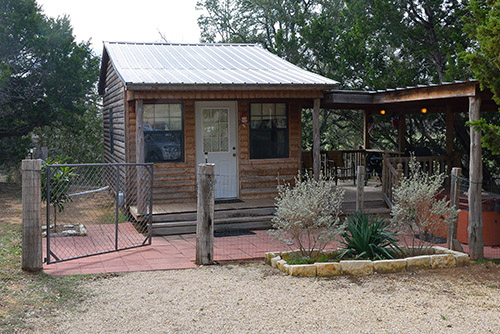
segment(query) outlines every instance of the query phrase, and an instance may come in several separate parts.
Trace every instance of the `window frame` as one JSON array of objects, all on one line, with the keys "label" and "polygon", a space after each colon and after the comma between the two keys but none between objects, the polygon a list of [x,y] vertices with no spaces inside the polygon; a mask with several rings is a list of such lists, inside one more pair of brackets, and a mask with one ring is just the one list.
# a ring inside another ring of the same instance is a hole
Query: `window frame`
[{"label": "window frame", "polygon": [[[185,162],[185,131],[184,108],[184,103],[178,102],[159,102],[153,101],[151,102],[144,102],[144,106],[149,105],[179,105],[181,110],[181,130],[157,130],[149,131],[145,130],[143,125],[144,145],[144,162],[152,162],[156,164],[163,163],[174,163]],[[146,146],[146,134],[179,134],[180,142],[180,158],[175,160],[148,161]],[[144,110],[143,115],[144,117]]]},{"label": "window frame", "polygon": [[[249,103],[249,156],[251,160],[285,159],[290,158],[290,125],[289,108],[288,103],[284,102],[269,102],[253,102]],[[259,105],[270,104],[274,104],[274,114],[272,119],[271,117],[271,128],[267,129],[252,129],[252,105],[256,104],[261,104]],[[253,137],[252,132],[255,134],[257,132],[263,133],[270,132],[271,142],[270,140],[271,150],[271,156],[262,157],[262,156],[257,154],[256,150],[253,145],[254,141]],[[286,128],[280,128],[276,127],[276,106],[279,104],[283,104],[285,108],[286,124]],[[284,154],[280,155],[276,154],[279,150],[276,140],[277,134],[279,132],[285,133],[284,150]]]}]

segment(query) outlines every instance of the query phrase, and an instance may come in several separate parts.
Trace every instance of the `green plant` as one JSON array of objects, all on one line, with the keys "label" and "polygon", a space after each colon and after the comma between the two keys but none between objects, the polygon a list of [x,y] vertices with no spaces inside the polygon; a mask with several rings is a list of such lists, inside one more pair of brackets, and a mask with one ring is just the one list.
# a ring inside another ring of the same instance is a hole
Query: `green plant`
[{"label": "green plant", "polygon": [[317,262],[328,262],[336,259],[335,258],[332,254],[319,254],[315,257],[307,257],[309,256],[302,257],[298,257],[286,259],[287,264],[291,265],[304,264],[313,264]]},{"label": "green plant", "polygon": [[[53,207],[54,211],[54,230],[56,230],[57,224],[57,212],[62,212],[64,209],[65,203],[73,201],[72,200],[68,193],[72,180],[76,175],[74,172],[74,168],[66,166],[61,166],[54,168],[50,168],[50,178],[49,182],[50,190],[50,203]],[[47,187],[48,169],[47,165],[57,164],[56,165],[64,164],[67,160],[67,158],[60,158],[52,159],[48,158],[46,162],[42,166],[42,176],[41,181],[42,199],[47,202]]]},{"label": "green plant", "polygon": [[392,259],[397,257],[402,252],[397,243],[397,239],[395,233],[390,230],[390,226],[381,219],[373,216],[364,215],[360,213],[356,212],[348,217],[345,231],[342,236],[345,240],[341,241],[346,250],[342,253],[342,257],[348,256],[357,259]]},{"label": "green plant", "polygon": [[344,189],[335,186],[333,182],[326,179],[315,180],[307,176],[300,178],[300,174],[295,180],[295,185],[286,184],[278,186],[278,196],[276,200],[276,212],[272,220],[274,230],[269,233],[289,246],[294,245],[299,248],[301,255],[310,257],[314,251],[321,251],[329,243],[342,233],[342,223],[339,218],[341,211],[341,205],[344,195]]},{"label": "green plant", "polygon": [[394,203],[391,212],[391,223],[394,227],[408,238],[401,239],[408,244],[409,255],[420,254],[424,248],[430,247],[430,245],[421,240],[415,239],[435,234],[444,225],[448,225],[457,218],[459,210],[451,207],[448,200],[444,197],[438,200],[438,196],[441,191],[445,175],[437,173],[432,175],[422,171],[421,166],[413,156],[409,162],[409,175],[402,178],[398,187],[394,188]]}]

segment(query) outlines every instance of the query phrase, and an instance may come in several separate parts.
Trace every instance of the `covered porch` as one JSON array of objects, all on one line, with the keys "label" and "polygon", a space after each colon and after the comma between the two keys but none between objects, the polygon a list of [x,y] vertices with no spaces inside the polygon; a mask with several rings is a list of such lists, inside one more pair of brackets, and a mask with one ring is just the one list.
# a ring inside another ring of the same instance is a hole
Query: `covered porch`
[{"label": "covered porch", "polygon": [[[216,233],[256,229],[270,229],[271,221],[275,211],[275,198],[266,198],[224,201],[216,201],[214,212],[215,219],[214,229]],[[191,233],[196,233],[197,205],[194,201],[187,203],[153,204],[153,235],[169,235]],[[384,201],[382,190],[377,181],[370,181],[364,188],[364,212],[388,217],[390,211]],[[338,185],[346,190],[342,209],[342,215],[349,215],[355,211],[356,203],[356,187],[351,181],[340,181]],[[133,206],[129,210],[136,221],[142,220],[142,216],[137,214],[137,207]]]}]

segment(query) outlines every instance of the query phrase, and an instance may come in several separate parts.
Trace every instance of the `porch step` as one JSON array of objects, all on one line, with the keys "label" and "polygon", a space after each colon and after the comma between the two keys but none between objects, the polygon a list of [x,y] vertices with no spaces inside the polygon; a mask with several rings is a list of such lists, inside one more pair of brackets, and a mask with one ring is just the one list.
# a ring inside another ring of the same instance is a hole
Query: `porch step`
[{"label": "porch step", "polygon": [[[264,216],[269,215],[273,215],[275,211],[275,207],[267,207],[265,208],[249,208],[238,210],[217,210],[214,212],[215,220],[226,218],[249,217]],[[184,213],[157,214],[153,215],[153,224],[157,223],[166,222],[175,222],[192,221],[196,221],[197,217],[197,212],[188,212]]]},{"label": "porch step", "polygon": [[[214,223],[214,231],[222,231],[240,229],[269,229],[271,226],[271,220],[274,215],[258,215],[256,216],[231,217],[215,218]],[[188,233],[195,233],[197,221],[195,220],[187,220],[184,221],[153,222],[152,231],[153,235],[168,235]]]}]

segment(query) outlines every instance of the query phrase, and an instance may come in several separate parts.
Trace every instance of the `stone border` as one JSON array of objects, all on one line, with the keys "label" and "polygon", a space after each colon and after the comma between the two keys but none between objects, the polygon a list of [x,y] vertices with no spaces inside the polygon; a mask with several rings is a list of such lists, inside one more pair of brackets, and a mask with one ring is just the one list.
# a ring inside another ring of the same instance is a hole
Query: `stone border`
[{"label": "stone border", "polygon": [[469,265],[469,257],[467,254],[451,250],[438,246],[434,246],[430,249],[433,254],[405,258],[403,259],[381,260],[374,261],[366,260],[342,260],[339,262],[318,262],[311,264],[290,265],[284,260],[297,251],[279,252],[271,252],[265,253],[265,262],[273,267],[276,267],[285,273],[294,276],[302,276],[315,277],[313,276],[327,277],[343,275],[352,275],[357,276],[366,275],[370,275],[374,273],[392,273],[422,269],[448,268],[452,267]]}]

